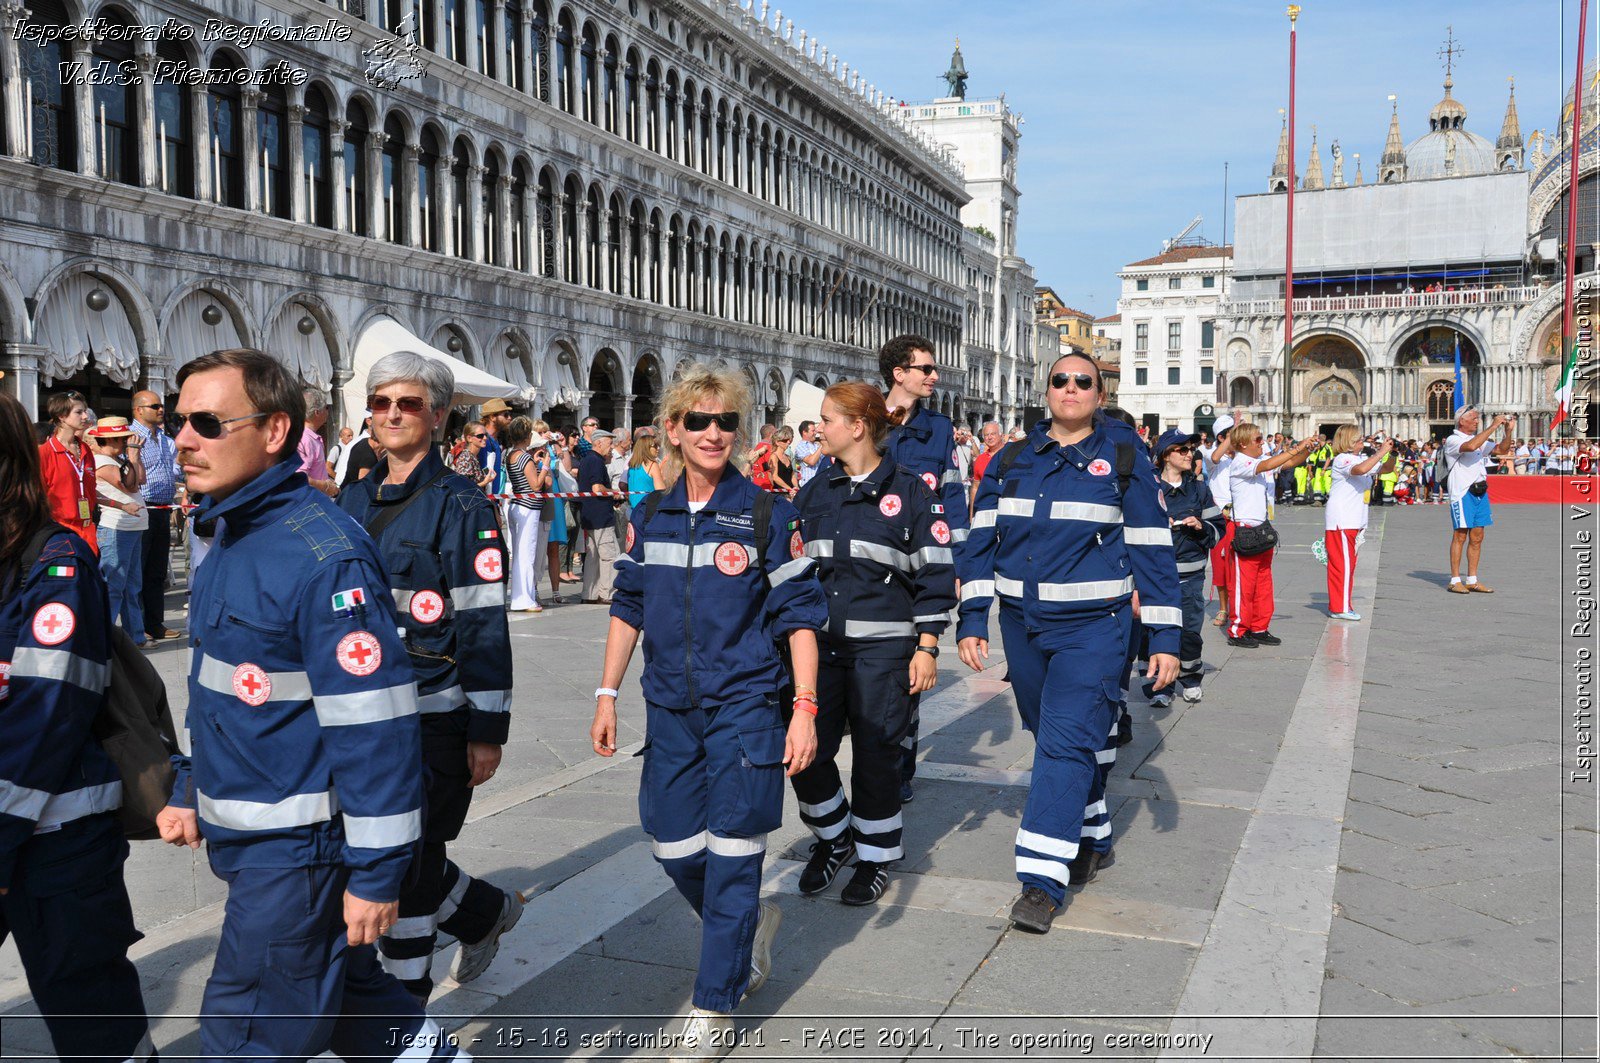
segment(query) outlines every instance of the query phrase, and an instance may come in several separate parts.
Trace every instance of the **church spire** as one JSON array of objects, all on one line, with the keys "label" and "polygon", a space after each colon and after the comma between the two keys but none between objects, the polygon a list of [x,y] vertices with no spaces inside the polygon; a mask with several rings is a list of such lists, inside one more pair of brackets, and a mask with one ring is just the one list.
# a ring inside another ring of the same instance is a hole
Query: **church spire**
[{"label": "church spire", "polygon": [[1520,123],[1516,106],[1514,78],[1510,78],[1511,85],[1508,103],[1499,137],[1496,143],[1496,158],[1497,168],[1501,170],[1522,170],[1524,159],[1524,143],[1520,130]]},{"label": "church spire", "polygon": [[1380,166],[1378,179],[1379,183],[1388,183],[1405,180],[1407,167],[1405,150],[1399,126],[1397,98],[1393,94],[1389,98],[1392,104],[1391,121]]},{"label": "church spire", "polygon": [[1356,167],[1354,185],[1359,186],[1364,185],[1364,179],[1361,167],[1361,159],[1359,153],[1355,153],[1354,156]]},{"label": "church spire", "polygon": [[1316,127],[1313,125],[1313,140],[1310,150],[1310,155],[1304,180],[1301,186],[1304,190],[1320,190],[1324,188],[1323,169],[1317,139]]},{"label": "church spire", "polygon": [[1286,192],[1288,187],[1288,139],[1287,122],[1284,118],[1280,134],[1276,157],[1269,180],[1269,192]]}]

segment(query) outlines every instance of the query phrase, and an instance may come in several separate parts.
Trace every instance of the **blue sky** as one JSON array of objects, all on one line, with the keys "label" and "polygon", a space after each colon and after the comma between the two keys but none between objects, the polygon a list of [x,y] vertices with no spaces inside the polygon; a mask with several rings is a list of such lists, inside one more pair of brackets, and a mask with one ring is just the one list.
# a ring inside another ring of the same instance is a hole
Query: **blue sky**
[{"label": "blue sky", "polygon": [[[1203,213],[1202,235],[1221,241],[1224,162],[1229,164],[1229,196],[1265,191],[1287,97],[1287,17],[1277,0],[989,0],[791,0],[782,11],[882,90],[913,102],[941,96],[954,37],[960,36],[972,100],[1000,95],[1022,116],[1020,250],[1067,303],[1100,315],[1114,311],[1121,265],[1159,252],[1163,240]],[[1339,139],[1351,181],[1358,152],[1367,181],[1373,180],[1389,124],[1388,94],[1398,95],[1402,134],[1408,142],[1427,130],[1427,114],[1443,93],[1442,49],[1449,25],[1463,51],[1456,61],[1454,96],[1468,108],[1467,128],[1493,141],[1501,128],[1510,77],[1515,75],[1523,135],[1557,124],[1562,94],[1572,77],[1579,0],[1305,0],[1298,27],[1298,169],[1303,174],[1313,123],[1317,126],[1325,175],[1331,175],[1330,141]],[[1599,11],[1591,11],[1588,56],[1593,57]]]}]

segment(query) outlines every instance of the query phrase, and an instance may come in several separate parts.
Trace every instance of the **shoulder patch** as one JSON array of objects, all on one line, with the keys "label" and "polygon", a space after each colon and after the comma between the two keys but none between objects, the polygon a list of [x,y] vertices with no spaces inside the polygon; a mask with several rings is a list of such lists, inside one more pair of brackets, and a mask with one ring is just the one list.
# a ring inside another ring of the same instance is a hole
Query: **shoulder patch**
[{"label": "shoulder patch", "polygon": [[346,635],[339,642],[336,651],[336,659],[340,667],[348,673],[359,676],[365,676],[375,672],[382,662],[382,650],[377,638],[367,631],[357,631]]},{"label": "shoulder patch", "polygon": [[32,621],[32,634],[39,643],[46,646],[58,645],[70,638],[76,628],[76,615],[70,607],[60,602],[51,602],[37,609]]},{"label": "shoulder patch", "polygon": [[58,558],[75,556],[76,550],[70,533],[53,535],[40,552],[39,559],[41,563]]}]

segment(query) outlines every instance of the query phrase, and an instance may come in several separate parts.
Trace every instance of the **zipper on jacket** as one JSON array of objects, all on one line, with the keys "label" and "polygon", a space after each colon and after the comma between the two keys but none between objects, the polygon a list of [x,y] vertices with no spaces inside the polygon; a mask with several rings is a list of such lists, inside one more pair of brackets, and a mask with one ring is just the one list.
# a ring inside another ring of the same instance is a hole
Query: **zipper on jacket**
[{"label": "zipper on jacket", "polygon": [[697,523],[697,513],[689,513],[688,555],[684,584],[685,679],[691,707],[698,708],[698,700],[693,677],[692,644],[693,634],[691,613],[692,605],[692,585],[694,570],[695,531]]}]

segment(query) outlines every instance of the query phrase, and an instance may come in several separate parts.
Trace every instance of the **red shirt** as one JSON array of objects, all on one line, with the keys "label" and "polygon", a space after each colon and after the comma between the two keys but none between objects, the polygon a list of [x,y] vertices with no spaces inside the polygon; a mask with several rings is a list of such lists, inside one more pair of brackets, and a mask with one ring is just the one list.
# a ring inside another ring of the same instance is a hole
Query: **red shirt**
[{"label": "red shirt", "polygon": [[[81,457],[74,457],[68,448],[52,435],[39,449],[41,472],[48,506],[53,519],[62,525],[78,533],[98,555],[98,546],[93,514],[96,497],[94,458],[85,445],[80,447]],[[80,517],[80,503],[87,506],[89,516],[85,519]]]},{"label": "red shirt", "polygon": [[984,475],[986,468],[994,454],[999,450],[992,452],[986,451],[978,456],[974,461],[972,478],[974,483],[980,482]]}]

